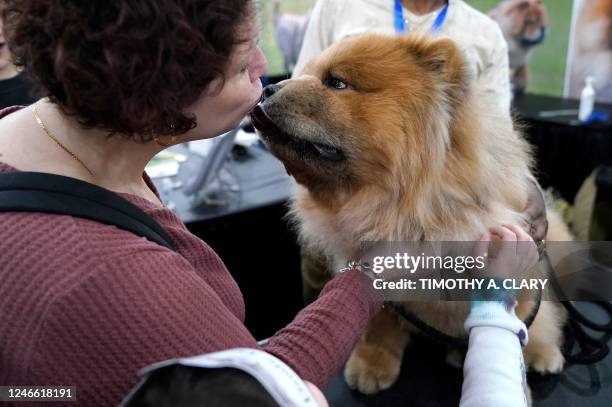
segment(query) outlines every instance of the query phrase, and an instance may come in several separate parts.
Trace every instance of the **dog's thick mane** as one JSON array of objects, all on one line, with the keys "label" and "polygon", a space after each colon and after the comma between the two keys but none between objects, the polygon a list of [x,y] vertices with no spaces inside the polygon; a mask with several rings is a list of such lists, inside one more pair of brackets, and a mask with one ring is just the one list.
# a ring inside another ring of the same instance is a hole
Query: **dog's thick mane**
[{"label": "dog's thick mane", "polygon": [[472,81],[466,81],[460,100],[448,96],[447,84],[442,83],[436,96],[437,104],[432,114],[425,118],[428,139],[434,138],[442,148],[422,179],[406,179],[404,166],[410,165],[405,159],[387,181],[388,188],[384,191],[376,186],[365,186],[352,193],[339,192],[339,206],[322,205],[305,187],[298,186],[291,204],[290,216],[298,227],[302,243],[324,251],[341,263],[356,255],[360,241],[385,240],[389,241],[432,240],[476,240],[488,227],[506,222],[523,223],[520,213],[526,204],[531,162],[528,144],[515,129],[508,113],[495,114],[486,96]]}]

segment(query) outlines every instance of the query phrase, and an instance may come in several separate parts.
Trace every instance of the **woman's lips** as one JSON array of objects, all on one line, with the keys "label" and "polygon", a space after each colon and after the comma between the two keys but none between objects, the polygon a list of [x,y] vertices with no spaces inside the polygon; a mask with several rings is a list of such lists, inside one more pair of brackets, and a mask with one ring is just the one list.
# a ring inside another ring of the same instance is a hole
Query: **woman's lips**
[{"label": "woman's lips", "polygon": [[248,111],[250,114],[254,109],[261,101],[261,96],[250,108]]}]

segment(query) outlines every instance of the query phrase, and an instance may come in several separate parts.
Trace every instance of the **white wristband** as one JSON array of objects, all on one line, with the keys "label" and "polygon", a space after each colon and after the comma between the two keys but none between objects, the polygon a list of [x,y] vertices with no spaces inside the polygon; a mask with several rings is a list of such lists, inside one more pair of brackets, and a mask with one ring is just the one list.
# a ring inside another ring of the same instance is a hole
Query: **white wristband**
[{"label": "white wristband", "polygon": [[513,307],[507,308],[504,303],[497,301],[473,301],[470,313],[464,324],[465,331],[469,334],[471,328],[479,326],[486,326],[504,328],[516,334],[522,346],[525,346],[528,342],[528,331],[525,325],[516,315]]}]

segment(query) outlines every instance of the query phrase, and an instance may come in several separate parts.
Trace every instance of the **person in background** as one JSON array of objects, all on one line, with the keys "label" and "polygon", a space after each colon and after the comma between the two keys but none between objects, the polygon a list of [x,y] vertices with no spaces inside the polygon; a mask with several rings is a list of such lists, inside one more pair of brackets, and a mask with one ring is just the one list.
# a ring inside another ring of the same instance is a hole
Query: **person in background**
[{"label": "person in background", "polygon": [[12,61],[12,57],[4,37],[2,19],[0,19],[0,109],[11,106],[18,105],[28,105],[32,103],[36,100],[33,95],[33,90],[32,83],[22,75]]},{"label": "person in background", "polygon": [[126,397],[119,407],[198,407],[239,407],[243,406],[256,407],[328,407],[327,401],[319,388],[308,382],[303,380],[287,365],[281,360],[261,350],[244,348],[237,348],[180,359],[164,361],[146,367],[141,373],[142,378],[140,382]]},{"label": "person in background", "polygon": [[292,76],[298,77],[305,64],[334,43],[346,37],[366,32],[396,35],[428,34],[448,37],[455,41],[464,52],[473,75],[490,96],[492,105],[509,112],[511,96],[511,90],[509,79],[508,47],[501,30],[497,23],[461,0],[318,0],[313,9],[305,35],[301,51]]}]

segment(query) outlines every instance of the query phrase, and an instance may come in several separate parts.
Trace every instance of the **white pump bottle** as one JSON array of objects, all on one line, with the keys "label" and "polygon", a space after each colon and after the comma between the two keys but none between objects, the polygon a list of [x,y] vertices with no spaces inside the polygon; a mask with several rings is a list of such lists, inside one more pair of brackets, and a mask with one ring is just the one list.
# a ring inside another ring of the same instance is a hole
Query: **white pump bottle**
[{"label": "white pump bottle", "polygon": [[580,100],[578,119],[582,122],[586,121],[591,115],[593,111],[595,100],[595,91],[593,85],[593,76],[589,76],[585,80],[586,84],[581,93]]}]

